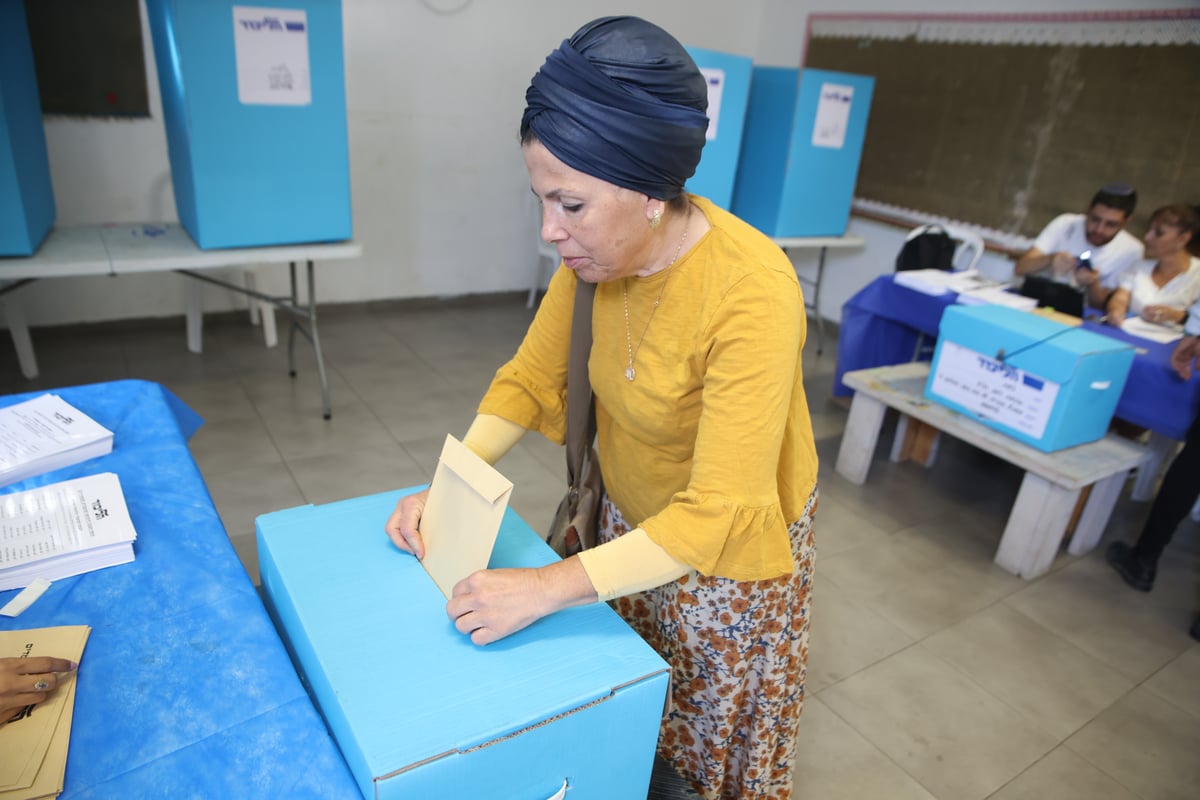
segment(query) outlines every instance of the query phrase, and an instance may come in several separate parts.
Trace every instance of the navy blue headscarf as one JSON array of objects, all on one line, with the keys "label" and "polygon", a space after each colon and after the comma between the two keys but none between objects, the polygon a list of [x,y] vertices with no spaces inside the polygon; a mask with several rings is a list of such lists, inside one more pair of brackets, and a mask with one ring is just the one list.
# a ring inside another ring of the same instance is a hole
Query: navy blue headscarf
[{"label": "navy blue headscarf", "polygon": [[572,168],[606,181],[666,201],[679,195],[699,162],[708,126],[706,81],[682,45],[663,29],[635,16],[604,17],[588,23],[549,55],[526,92],[527,107],[521,122],[522,140],[530,130],[552,154]]}]

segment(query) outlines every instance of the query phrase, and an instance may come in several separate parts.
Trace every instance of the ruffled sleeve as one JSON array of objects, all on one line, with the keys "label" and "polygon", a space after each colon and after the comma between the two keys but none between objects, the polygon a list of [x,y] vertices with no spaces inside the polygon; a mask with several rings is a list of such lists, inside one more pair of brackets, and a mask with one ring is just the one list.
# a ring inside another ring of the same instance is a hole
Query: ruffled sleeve
[{"label": "ruffled sleeve", "polygon": [[[789,574],[793,567],[793,558],[785,520],[779,503],[755,507],[739,504],[723,496],[690,492],[678,494],[665,511],[642,524],[649,537],[679,560],[703,574],[715,574],[735,580],[759,580]],[[678,531],[687,531],[687,535],[679,535]]]}]

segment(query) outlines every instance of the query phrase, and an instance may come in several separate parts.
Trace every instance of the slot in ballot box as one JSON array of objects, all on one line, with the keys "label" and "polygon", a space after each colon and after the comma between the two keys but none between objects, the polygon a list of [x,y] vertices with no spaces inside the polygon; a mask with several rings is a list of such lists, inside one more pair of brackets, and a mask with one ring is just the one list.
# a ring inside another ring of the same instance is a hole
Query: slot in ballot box
[{"label": "slot in ballot box", "polygon": [[688,47],[687,51],[703,75],[707,84],[709,125],[701,158],[695,173],[687,182],[687,191],[707,198],[725,210],[731,209],[749,93],[752,64],[751,58],[697,47]]},{"label": "slot in ballot box", "polygon": [[771,237],[840,236],[845,234],[862,152],[875,78],[823,70],[774,67],[754,67],[752,76],[733,201],[732,212]]},{"label": "slot in ballot box", "polygon": [[[406,490],[265,514],[256,521],[263,594],[302,675],[366,798],[550,798],[567,786],[570,800],[645,799],[669,682],[669,666],[602,602],[563,610],[495,643],[479,647],[458,631],[445,613],[446,599],[415,558],[398,550],[382,531],[384,523]],[[489,563],[492,568],[543,566],[558,557],[511,509],[507,510]]]},{"label": "slot in ballot box", "polygon": [[1108,428],[1136,354],[1132,345],[1036,314],[1003,306],[951,306],[946,309],[940,321],[939,337],[924,395],[1046,453],[1103,438]]},{"label": "slot in ballot box", "polygon": [[179,220],[200,249],[214,249],[347,240],[352,234],[343,55],[342,11],[340,0],[270,0],[242,5],[230,0],[146,0],[160,87],[173,185]]},{"label": "slot in ballot box", "polygon": [[56,212],[36,74],[24,6],[22,2],[0,2],[0,256],[28,256],[34,254],[53,226]]}]

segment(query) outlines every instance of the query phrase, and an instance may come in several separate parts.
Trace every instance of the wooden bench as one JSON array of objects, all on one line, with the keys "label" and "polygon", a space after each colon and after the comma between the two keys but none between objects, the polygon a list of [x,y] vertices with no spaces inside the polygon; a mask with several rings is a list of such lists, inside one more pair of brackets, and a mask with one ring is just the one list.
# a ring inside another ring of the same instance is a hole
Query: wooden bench
[{"label": "wooden bench", "polygon": [[894,462],[910,458],[931,466],[939,432],[948,434],[1026,470],[995,557],[995,564],[1027,580],[1049,570],[1072,520],[1082,492],[1090,487],[1077,518],[1068,551],[1076,556],[1091,551],[1099,541],[1130,471],[1142,463],[1146,450],[1139,444],[1111,434],[1100,440],[1051,453],[1042,452],[924,397],[924,389],[929,373],[929,363],[910,363],[846,372],[842,381],[855,391],[835,470],[853,484],[865,483],[887,408],[895,408],[902,414],[891,456]]}]

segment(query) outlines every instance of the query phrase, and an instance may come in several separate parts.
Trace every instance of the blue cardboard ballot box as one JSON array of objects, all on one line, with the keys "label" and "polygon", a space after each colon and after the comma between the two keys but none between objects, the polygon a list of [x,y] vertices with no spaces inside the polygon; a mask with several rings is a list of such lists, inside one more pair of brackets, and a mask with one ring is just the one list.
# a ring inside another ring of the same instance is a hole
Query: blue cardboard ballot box
[{"label": "blue cardboard ballot box", "polygon": [[346,240],[352,236],[343,57],[341,3],[337,0],[267,0],[243,5],[227,0],[146,0],[162,97],[171,172],[179,220],[200,249],[225,248]]},{"label": "blue cardboard ballot box", "polygon": [[0,2],[0,256],[27,256],[33,254],[53,226],[56,212],[39,95],[23,2]]},{"label": "blue cardboard ballot box", "polygon": [[845,234],[862,152],[875,78],[823,70],[774,67],[754,67],[731,211],[771,237],[840,236]]},{"label": "blue cardboard ballot box", "polygon": [[749,91],[752,66],[750,58],[722,52],[688,46],[687,51],[704,76],[708,87],[708,107],[709,125],[701,159],[694,175],[687,182],[687,191],[705,197],[726,210],[731,209]]},{"label": "blue cardboard ballot box", "polygon": [[1129,344],[1077,327],[1066,325],[1036,314],[1002,306],[953,306],[947,307],[941,319],[938,340],[925,393],[931,399],[970,416],[1045,453],[1101,439],[1108,429],[1136,352]]},{"label": "blue cardboard ballot box", "polygon": [[[405,490],[266,514],[257,519],[258,555],[264,595],[298,667],[366,798],[551,798],[567,784],[569,800],[645,800],[669,681],[669,666],[604,603],[562,610],[492,645],[477,646],[456,629],[445,613],[445,598],[415,558],[398,550],[385,535],[382,526]],[[542,566],[557,557],[510,508],[503,519],[490,567]]]}]

